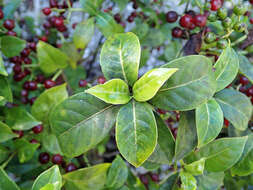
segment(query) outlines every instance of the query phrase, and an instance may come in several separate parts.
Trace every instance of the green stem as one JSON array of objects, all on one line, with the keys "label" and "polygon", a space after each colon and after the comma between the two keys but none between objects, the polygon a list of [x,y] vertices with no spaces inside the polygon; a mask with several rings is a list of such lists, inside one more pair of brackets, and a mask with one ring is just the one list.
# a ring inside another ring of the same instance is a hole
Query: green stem
[{"label": "green stem", "polygon": [[22,68],[35,68],[40,66],[37,64],[26,64],[22,66],[24,67]]},{"label": "green stem", "polygon": [[232,45],[230,46],[234,46],[242,42],[243,41],[247,38],[247,35],[245,35],[241,37],[234,42],[230,44]]},{"label": "green stem", "polygon": [[55,74],[52,79],[54,81],[62,74],[63,70],[60,70],[56,73]]},{"label": "green stem", "polygon": [[17,152],[13,152],[9,158],[0,166],[0,168],[4,169],[12,159],[15,155],[16,153]]},{"label": "green stem", "polygon": [[84,155],[83,157],[85,162],[89,168],[91,166],[89,161],[87,157]]},{"label": "green stem", "polygon": [[224,39],[222,38],[227,38],[232,34],[234,30],[230,30],[231,31],[227,31],[229,32],[220,38]]}]

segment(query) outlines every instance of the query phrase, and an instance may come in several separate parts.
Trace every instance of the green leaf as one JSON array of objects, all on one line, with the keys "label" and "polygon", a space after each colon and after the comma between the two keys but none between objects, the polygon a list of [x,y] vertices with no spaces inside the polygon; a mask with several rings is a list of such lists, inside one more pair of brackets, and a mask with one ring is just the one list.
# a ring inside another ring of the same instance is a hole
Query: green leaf
[{"label": "green leaf", "polygon": [[253,82],[253,65],[249,60],[248,58],[242,55],[238,54],[239,58],[239,69],[240,73],[241,73],[248,78],[251,82],[252,84]]},{"label": "green leaf", "polygon": [[52,154],[59,154],[63,155],[63,154],[60,147],[59,142],[56,136],[54,136],[56,135],[49,132],[45,131],[43,133],[42,142],[43,146],[46,150]]},{"label": "green leaf", "polygon": [[5,19],[9,18],[13,18],[14,17],[14,13],[16,10],[20,5],[22,1],[23,0],[11,0],[13,1],[8,1],[8,3],[5,3],[3,9],[4,17]]},{"label": "green leaf", "polygon": [[0,121],[0,143],[7,141],[16,137],[18,137],[18,135],[12,132],[12,131],[9,127],[9,126],[4,123]]},{"label": "green leaf", "polygon": [[1,39],[1,48],[2,52],[5,56],[9,58],[11,57],[18,56],[22,50],[26,47],[26,41],[20,39],[20,38],[12,36],[3,36]]},{"label": "green leaf", "polygon": [[113,0],[118,6],[122,12],[124,9],[125,9],[129,1],[127,0]]},{"label": "green leaf", "polygon": [[190,164],[184,165],[184,169],[189,173],[195,176],[203,174],[204,169],[205,165],[205,158],[201,158],[201,159]]},{"label": "green leaf", "polygon": [[252,112],[252,105],[248,97],[241,93],[235,90],[231,89],[224,89],[216,94],[215,97],[216,100],[219,104],[224,114],[224,117],[229,120],[236,129],[240,130],[244,130],[248,128],[248,123],[251,118]]},{"label": "green leaf", "polygon": [[[74,42],[66,42],[62,44],[61,51],[66,54],[69,58],[70,64],[71,67],[68,67],[64,69],[64,71],[69,68],[76,69],[78,67],[77,64],[77,63],[82,57],[81,53],[79,53],[74,44],[72,43]],[[83,67],[81,66],[79,65],[79,67]],[[75,76],[77,76],[76,74]]]},{"label": "green leaf", "polygon": [[125,159],[130,163],[136,167],[140,166],[153,152],[156,146],[157,142],[157,130],[156,121],[152,109],[149,104],[145,103],[135,102],[137,101],[133,100],[127,104],[122,106],[117,116],[116,127],[116,141],[120,152]]},{"label": "green leaf", "polygon": [[219,172],[224,171],[232,167],[240,158],[242,154],[245,144],[247,140],[247,136],[245,137],[223,138],[213,141],[191,154],[187,159],[188,160],[189,159],[193,161],[198,160],[202,158],[206,158],[205,169],[210,172]]},{"label": "green leaf", "polygon": [[106,177],[107,171],[110,166],[110,164],[106,163],[102,164],[101,164],[90,167],[80,169],[73,172],[68,173],[64,175],[63,176],[63,177],[66,182],[64,186],[66,189],[77,190],[102,190],[104,187],[106,181]]},{"label": "green leaf", "polygon": [[198,146],[199,148],[204,145],[210,142],[216,138],[222,129],[223,125],[224,118],[223,117],[223,113],[219,105],[215,100],[216,99],[210,99],[209,101],[203,104],[196,108],[196,122],[198,141]]},{"label": "green leaf", "polygon": [[91,15],[95,15],[97,14],[97,10],[101,4],[102,4],[103,0],[91,0],[93,1],[87,0],[80,0],[80,3],[82,7],[85,11]]},{"label": "green leaf", "polygon": [[182,47],[182,43],[181,45],[180,41],[171,41],[173,42],[169,43],[165,49],[164,56],[165,54],[165,58],[167,61],[171,61],[176,58],[176,57],[180,51]]},{"label": "green leaf", "polygon": [[167,64],[162,67],[165,68],[177,68],[179,69],[165,84],[158,92],[155,97],[150,102],[161,109],[170,110],[178,110],[180,111],[191,110],[197,107],[212,97],[214,93],[216,88],[216,84],[213,71],[212,70],[212,65],[211,61],[207,58],[203,56],[197,55],[193,55],[184,57],[174,60]]},{"label": "green leaf", "polygon": [[197,182],[195,178],[190,174],[186,172],[181,171],[179,175],[180,175],[181,183],[182,181],[181,188],[183,190],[196,190],[197,188]]},{"label": "green leaf", "polygon": [[100,62],[101,67],[104,75],[108,80],[114,78],[119,78],[123,80],[127,83],[132,86],[138,78],[138,73],[139,65],[141,50],[139,41],[136,35],[132,33],[127,33],[125,34],[117,34],[107,39],[103,46],[101,51]]},{"label": "green leaf", "polygon": [[147,101],[154,97],[155,96],[157,92],[161,87],[178,69],[156,68],[158,69],[153,69],[149,71],[145,74],[136,82],[135,83],[133,87],[133,95],[136,100],[142,102]]},{"label": "green leaf", "polygon": [[180,118],[178,131],[176,140],[175,151],[175,158],[176,160],[180,160],[189,154],[197,145],[197,136],[195,120],[195,116],[193,111],[189,112],[183,112],[180,114]]},{"label": "green leaf", "polygon": [[121,187],[122,186],[123,186],[127,179],[128,175],[128,169],[125,162],[123,160],[120,156],[117,156],[112,163],[112,164],[109,169],[108,174],[106,181],[106,187],[109,188],[116,189]]},{"label": "green leaf", "polygon": [[[32,190],[41,190],[42,188],[47,189],[51,189],[48,186],[48,184],[51,184],[51,187],[53,184],[53,190],[60,190],[62,185],[62,177],[58,166],[56,165],[41,173],[38,177],[37,177],[32,187]],[[47,188],[43,188],[46,186],[47,186]]]},{"label": "green leaf", "polygon": [[253,172],[253,134],[251,133],[248,137],[248,139],[245,145],[242,155],[240,159],[231,169],[232,176],[233,175],[246,176],[252,174]]},{"label": "green leaf", "polygon": [[14,181],[9,178],[5,171],[1,168],[0,169],[0,189],[3,190],[19,190],[19,188],[15,183]]},{"label": "green leaf", "polygon": [[8,81],[7,78],[0,75],[0,87],[1,85],[0,92],[0,96],[1,96],[8,101],[11,102],[13,101],[12,92]]},{"label": "green leaf", "polygon": [[10,151],[5,147],[0,144],[0,164],[6,160],[7,160],[8,157],[10,153]]},{"label": "green leaf", "polygon": [[50,74],[54,72],[58,69],[62,69],[66,67],[68,64],[69,59],[67,55],[58,49],[52,46],[51,45],[41,41],[38,42],[37,47],[38,58],[41,70],[46,73]]},{"label": "green leaf", "polygon": [[227,47],[226,50],[225,48],[217,61],[214,66],[215,70],[215,78],[217,82],[217,87],[216,91],[219,91],[223,89],[231,83],[237,75],[239,67],[239,61],[238,57],[236,53],[231,47]]},{"label": "green leaf", "polygon": [[115,120],[118,109],[117,107],[107,104],[93,96],[86,93],[79,93],[65,100],[53,109],[50,115],[50,122],[52,131],[57,137],[59,141],[61,149],[64,154],[69,157],[73,157],[78,156],[83,153],[93,148],[104,139],[112,127],[115,123]]},{"label": "green leaf", "polygon": [[107,38],[114,34],[119,33],[123,33],[124,31],[123,27],[121,25],[117,24],[113,17],[109,14],[104,12],[99,12],[96,16],[96,25],[106,38]]},{"label": "green leaf", "polygon": [[87,20],[82,22],[77,25],[73,35],[73,41],[77,49],[85,49],[88,44],[92,38],[92,37],[94,33],[94,18],[91,18]]},{"label": "green leaf", "polygon": [[28,130],[32,128],[37,125],[41,124],[42,123],[37,120],[28,112],[23,108],[19,107],[12,107],[14,108],[7,109],[6,114],[6,122],[12,129],[19,130]]},{"label": "green leaf", "polygon": [[4,65],[4,61],[3,61],[1,53],[0,54],[0,75],[7,76],[8,76],[8,74],[5,69]]},{"label": "green leaf", "polygon": [[112,104],[125,104],[129,102],[131,98],[128,86],[123,80],[119,79],[112,79],[104,84],[93,86],[95,87],[90,88],[87,90],[85,92],[97,97],[107,103]]},{"label": "green leaf", "polygon": [[37,119],[43,122],[44,123],[48,123],[48,117],[50,112],[52,108],[68,97],[68,93],[66,89],[66,84],[61,85],[57,86],[56,86],[47,90],[46,90],[37,98],[32,107],[32,115]]},{"label": "green leaf", "polygon": [[205,172],[204,174],[196,177],[197,181],[198,190],[216,190],[223,185],[224,173],[222,172],[209,173]]},{"label": "green leaf", "polygon": [[174,188],[173,188],[176,184],[178,180],[179,173],[175,173],[171,175],[166,179],[164,180],[165,182],[161,184],[160,188],[158,189],[161,190],[174,190]]},{"label": "green leaf", "polygon": [[142,39],[142,43],[140,43],[144,46],[153,47],[157,47],[162,45],[167,39],[166,37],[160,29],[155,28],[151,28],[151,30],[149,27],[149,30],[146,36]]}]

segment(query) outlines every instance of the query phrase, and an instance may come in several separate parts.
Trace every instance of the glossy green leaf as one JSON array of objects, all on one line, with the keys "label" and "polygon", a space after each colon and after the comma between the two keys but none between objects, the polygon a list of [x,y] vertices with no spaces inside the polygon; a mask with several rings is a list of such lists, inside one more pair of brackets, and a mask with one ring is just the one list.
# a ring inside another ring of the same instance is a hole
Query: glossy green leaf
[{"label": "glossy green leaf", "polygon": [[162,184],[160,186],[159,190],[174,190],[174,188],[173,188],[176,184],[178,180],[179,173],[177,173],[170,175],[170,176],[163,180]]},{"label": "glossy green leaf", "polygon": [[249,175],[253,173],[253,134],[251,133],[248,137],[248,139],[245,145],[242,155],[240,159],[231,169],[231,174],[234,175],[245,176]]},{"label": "glossy green leaf", "polygon": [[130,190],[134,189],[135,190],[146,190],[145,186],[143,184],[138,177],[134,176],[134,175],[131,171],[130,169],[129,171],[128,178],[126,184],[129,188]]},{"label": "glossy green leaf", "polygon": [[101,164],[90,167],[80,169],[70,173],[63,175],[63,178],[65,181],[64,187],[67,189],[76,190],[101,190],[103,189],[106,182],[107,171],[110,166],[110,164],[104,163],[105,164]]},{"label": "glossy green leaf", "polygon": [[195,120],[195,116],[193,111],[189,112],[183,112],[180,114],[180,118],[178,131],[176,140],[175,151],[175,158],[176,160],[180,160],[189,154],[197,145],[197,136]]},{"label": "glossy green leaf", "polygon": [[238,54],[239,58],[239,69],[240,73],[241,73],[248,78],[251,82],[252,84],[253,82],[253,65],[249,60],[248,58],[242,55]]},{"label": "glossy green leaf", "polygon": [[0,143],[7,141],[14,138],[18,136],[17,134],[13,133],[10,127],[4,123],[0,121]]},{"label": "glossy green leaf", "polygon": [[83,153],[93,148],[104,139],[114,124],[115,124],[115,120],[118,109],[117,107],[107,104],[93,96],[86,93],[79,93],[67,99],[55,107],[52,111],[50,115],[50,119],[51,127],[53,132],[57,137],[59,141],[61,149],[64,154],[69,157],[73,157],[78,156]]},{"label": "glossy green leaf", "polygon": [[107,38],[114,34],[119,33],[123,33],[124,31],[123,27],[121,25],[117,24],[113,17],[109,14],[104,12],[99,12],[96,16],[96,25],[106,38]]},{"label": "glossy green leaf", "polygon": [[28,112],[23,108],[19,107],[15,107],[8,109],[6,112],[6,122],[12,129],[19,130],[28,130],[32,128],[37,125],[41,124],[41,122],[37,120]]},{"label": "glossy green leaf", "polygon": [[63,155],[62,151],[61,150],[59,142],[56,136],[50,132],[46,131],[43,131],[43,133],[42,142],[43,146],[47,151],[48,152],[52,154],[59,154]]},{"label": "glossy green leaf", "polygon": [[62,179],[60,171],[58,166],[56,165],[52,167],[45,171],[37,177],[32,187],[32,190],[41,190],[41,188],[42,188],[48,185],[48,184],[52,184],[53,186],[53,190],[60,190],[62,185]]},{"label": "glossy green leaf", "polygon": [[231,83],[237,75],[239,67],[239,61],[238,57],[236,53],[231,47],[227,47],[226,50],[225,48],[217,61],[214,66],[215,70],[215,78],[217,82],[217,87],[216,91],[219,91],[223,89]]},{"label": "glossy green leaf", "polygon": [[94,33],[94,18],[91,18],[78,24],[75,29],[73,36],[73,41],[77,49],[82,49],[86,48],[86,47],[92,38],[92,37]]},{"label": "glossy green leaf", "polygon": [[130,163],[136,167],[140,166],[153,152],[156,146],[157,142],[157,130],[156,121],[151,107],[146,103],[141,103],[134,100],[123,106],[122,106],[117,116],[116,127],[116,140],[118,148],[123,157]]},{"label": "glossy green leaf", "polygon": [[37,119],[43,122],[44,123],[48,123],[48,117],[50,112],[52,108],[68,97],[68,93],[66,89],[66,84],[61,85],[57,86],[56,86],[47,90],[46,90],[37,98],[32,107],[32,115]]},{"label": "glossy green leaf", "polygon": [[1,38],[1,50],[4,55],[9,58],[11,57],[18,56],[22,50],[26,47],[26,41],[23,40],[17,37],[11,36],[4,36],[2,37]]},{"label": "glossy green leaf", "polygon": [[196,190],[197,188],[197,182],[195,178],[189,173],[181,171],[179,175],[180,175],[181,183],[182,183],[181,185],[181,189],[184,190]]},{"label": "glossy green leaf", "polygon": [[197,184],[198,190],[216,190],[223,185],[224,174],[223,172],[219,172],[211,173],[205,172],[204,174],[196,177],[197,181]]},{"label": "glossy green leaf", "polygon": [[203,56],[197,55],[193,55],[184,57],[174,60],[167,64],[162,67],[165,68],[177,68],[179,69],[172,77],[168,79],[164,86],[160,89],[156,95],[151,101],[152,104],[162,109],[169,110],[178,110],[182,111],[187,110],[191,110],[197,107],[212,97],[214,93],[216,88],[216,84],[213,71],[212,70],[212,65],[211,61],[207,58]]},{"label": "glossy green leaf", "polygon": [[128,33],[124,34],[117,34],[107,39],[103,46],[101,51],[100,62],[101,67],[104,74],[107,79],[118,78],[122,79],[130,85],[134,84],[138,77],[138,73],[139,65],[141,50],[139,41],[136,35],[132,33]]},{"label": "glossy green leaf", "polygon": [[215,100],[216,99],[210,99],[209,101],[197,107],[196,112],[196,122],[198,141],[198,147],[200,147],[210,142],[216,138],[222,129],[223,125],[223,113],[219,105]]},{"label": "glossy green leaf", "polygon": [[128,169],[125,162],[123,160],[120,156],[117,156],[113,162],[109,169],[108,174],[106,181],[106,187],[109,188],[116,189],[121,187],[122,186],[123,186],[127,179],[128,175]]},{"label": "glossy green leaf", "polygon": [[190,159],[192,161],[198,160],[202,158],[206,158],[205,169],[206,170],[210,172],[219,172],[224,171],[232,167],[240,158],[244,149],[245,144],[247,140],[247,136],[245,137],[223,138],[213,141],[199,149],[199,150],[191,154],[186,160]]},{"label": "glossy green leaf", "polygon": [[247,129],[248,125],[248,123],[252,115],[252,105],[249,98],[243,94],[235,90],[231,89],[224,89],[216,94],[215,97],[216,100],[219,104],[224,114],[224,117],[230,121],[235,128],[239,130],[243,130]]},{"label": "glossy green leaf", "polygon": [[1,85],[0,92],[0,96],[7,100],[7,101],[12,102],[13,100],[12,92],[8,81],[6,77],[0,75],[0,87]]},{"label": "glossy green leaf", "polygon": [[5,69],[4,65],[4,61],[3,61],[1,53],[0,54],[0,75],[7,76],[8,76],[8,74],[6,70]]},{"label": "glossy green leaf", "polygon": [[95,87],[90,88],[87,90],[85,92],[97,97],[107,103],[112,104],[125,104],[129,102],[131,98],[128,86],[123,80],[119,79],[112,79],[104,84],[93,86]]},{"label": "glossy green leaf", "polygon": [[95,15],[97,14],[97,10],[104,0],[91,0],[93,1],[87,0],[80,0],[80,3],[82,7],[85,11],[91,15]]},{"label": "glossy green leaf", "polygon": [[50,74],[54,72],[58,69],[62,69],[66,67],[68,64],[69,59],[67,55],[58,49],[45,42],[39,41],[39,42],[37,45],[37,49],[39,64],[42,71]]},{"label": "glossy green leaf", "polygon": [[14,181],[9,178],[5,171],[1,168],[0,169],[0,189],[3,190],[20,190],[19,188]]},{"label": "glossy green leaf", "polygon": [[185,165],[184,164],[184,169],[189,173],[195,176],[195,175],[199,175],[203,174],[204,169],[205,165],[205,158],[201,158],[201,159],[192,163]]},{"label": "glossy green leaf", "polygon": [[160,68],[156,68],[158,69],[153,69],[149,71],[145,74],[137,81],[135,83],[133,87],[133,95],[136,100],[142,102],[147,101],[154,97],[163,84],[179,69]]}]

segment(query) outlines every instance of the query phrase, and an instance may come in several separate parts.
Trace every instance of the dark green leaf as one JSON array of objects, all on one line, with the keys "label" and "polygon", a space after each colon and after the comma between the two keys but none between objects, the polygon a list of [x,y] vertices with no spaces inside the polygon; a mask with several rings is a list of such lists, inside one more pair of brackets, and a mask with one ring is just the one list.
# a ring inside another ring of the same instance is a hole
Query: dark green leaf
[{"label": "dark green leaf", "polygon": [[204,174],[196,177],[197,181],[198,190],[216,190],[220,187],[222,186],[224,177],[224,173],[222,172],[209,173],[205,172]]},{"label": "dark green leaf", "polygon": [[166,179],[164,180],[165,182],[161,184],[160,188],[158,189],[161,190],[174,190],[173,188],[177,182],[178,180],[179,173],[175,173],[171,175]]},{"label": "dark green leaf", "polygon": [[1,49],[4,55],[9,58],[11,57],[18,56],[22,50],[26,47],[26,41],[22,40],[19,38],[11,36],[3,36],[1,39]]},{"label": "dark green leaf", "polygon": [[18,135],[12,132],[12,131],[9,127],[9,126],[4,123],[0,121],[0,143],[7,141],[14,138],[14,137],[18,137]]},{"label": "dark green leaf", "polygon": [[7,76],[8,76],[8,74],[5,69],[4,64],[1,53],[0,54],[0,75]]},{"label": "dark green leaf", "polygon": [[12,92],[8,82],[7,78],[6,78],[2,76],[0,76],[0,87],[1,85],[0,92],[0,97],[2,97],[8,101],[11,102],[13,101]]},{"label": "dark green leaf", "polygon": [[19,188],[15,183],[14,181],[9,178],[5,171],[1,168],[0,169],[0,189],[3,190],[19,190]]},{"label": "dark green leaf", "polygon": [[7,160],[8,157],[10,152],[7,148],[1,145],[0,146],[0,164],[6,160]]},{"label": "dark green leaf", "polygon": [[240,73],[241,73],[247,77],[251,82],[252,84],[253,82],[253,65],[249,60],[248,58],[244,56],[239,54],[238,57],[239,55],[239,67]]}]

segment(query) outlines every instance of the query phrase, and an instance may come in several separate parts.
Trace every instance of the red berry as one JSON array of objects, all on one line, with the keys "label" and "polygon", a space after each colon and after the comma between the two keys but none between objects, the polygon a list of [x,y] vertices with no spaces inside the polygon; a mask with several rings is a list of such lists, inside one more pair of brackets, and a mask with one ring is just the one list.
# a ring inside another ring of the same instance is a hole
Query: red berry
[{"label": "red berry", "polygon": [[75,29],[78,23],[73,23],[72,26],[73,29]]},{"label": "red berry", "polygon": [[28,57],[30,53],[30,49],[28,48],[24,48],[21,52],[21,56],[24,57]]},{"label": "red berry", "polygon": [[45,79],[44,75],[40,74],[39,73],[36,77],[36,82],[41,83],[42,83],[46,80]]},{"label": "red berry", "polygon": [[14,130],[12,131],[18,135],[17,139],[18,138],[24,137],[22,136],[24,135],[23,131],[18,130]]},{"label": "red berry", "polygon": [[249,1],[253,6],[253,0],[249,0]]},{"label": "red berry", "polygon": [[121,15],[118,13],[114,15],[114,18],[117,23],[120,23],[121,21]]},{"label": "red berry", "polygon": [[134,17],[130,15],[127,19],[128,22],[131,23],[134,21]]},{"label": "red berry", "polygon": [[224,118],[224,124],[227,128],[229,125],[229,121],[228,120]]},{"label": "red berry", "polygon": [[28,98],[26,97],[21,97],[21,102],[24,104],[28,104],[29,102]]},{"label": "red berry", "polygon": [[177,138],[177,136],[178,128],[174,128],[173,130],[172,128],[172,133],[175,139]]},{"label": "red berry", "polygon": [[46,16],[51,14],[51,9],[47,7],[43,9],[42,8],[42,12],[45,14],[43,15],[47,15]]},{"label": "red berry", "polygon": [[144,185],[148,185],[149,182],[147,177],[144,175],[140,175],[140,177],[139,177],[141,181]]},{"label": "red berry", "polygon": [[17,33],[14,31],[9,30],[6,34],[6,35],[11,36],[17,36]]},{"label": "red berry", "polygon": [[106,81],[106,79],[102,76],[97,79],[99,84],[104,84]]},{"label": "red berry", "polygon": [[21,58],[17,56],[10,58],[10,61],[16,64],[21,64]]},{"label": "red berry", "polygon": [[33,91],[37,89],[37,82],[35,81],[30,81],[29,83],[28,90]]},{"label": "red berry", "polygon": [[138,9],[138,5],[136,1],[133,3],[133,7],[134,9]]},{"label": "red berry", "polygon": [[250,18],[250,23],[253,24],[253,18]]},{"label": "red berry", "polygon": [[23,97],[27,97],[28,95],[28,91],[24,89],[22,89],[21,92],[21,96]]},{"label": "red berry", "polygon": [[36,134],[38,134],[42,132],[44,127],[42,126],[44,125],[39,124],[41,125],[38,125],[32,128],[32,131]]},{"label": "red berry", "polygon": [[249,82],[248,78],[244,76],[241,76],[240,79],[239,79],[241,84],[243,85],[247,85]]},{"label": "red berry", "polygon": [[50,159],[50,155],[48,153],[44,152],[42,153],[40,153],[39,158],[39,162],[42,164],[47,164],[48,163]]},{"label": "red berry", "polygon": [[65,171],[68,172],[66,173],[71,172],[77,169],[77,167],[72,163],[71,163],[67,165],[65,169]]},{"label": "red berry", "polygon": [[51,8],[58,8],[58,4],[57,0],[50,0],[49,3]]},{"label": "red berry", "polygon": [[165,114],[166,112],[166,111],[158,108],[157,111],[159,114]]},{"label": "red berry", "polygon": [[248,97],[252,97],[253,95],[253,87],[252,87],[248,89],[246,93]]},{"label": "red berry", "polygon": [[16,64],[13,68],[13,72],[16,74],[18,74],[22,72],[22,69],[20,64]]},{"label": "red berry", "polygon": [[193,19],[191,15],[187,15],[187,14],[183,16],[180,18],[180,25],[185,28],[191,28],[193,23]]},{"label": "red berry", "polygon": [[167,22],[172,23],[176,22],[178,18],[178,16],[177,12],[173,11],[169,11],[166,15],[166,18]]},{"label": "red berry", "polygon": [[4,21],[3,25],[7,30],[11,30],[15,28],[15,24],[14,20],[10,19],[8,19]]},{"label": "red berry", "polygon": [[56,17],[54,21],[54,26],[56,27],[60,27],[64,25],[64,20],[60,17]]},{"label": "red berry", "polygon": [[244,86],[240,86],[239,91],[243,93],[245,93],[247,90],[248,89]]},{"label": "red berry", "polygon": [[193,17],[195,17],[196,14],[195,11],[191,10],[188,11],[184,13]]},{"label": "red berry", "polygon": [[216,11],[220,8],[222,7],[222,0],[211,0],[210,4],[211,2],[211,9],[212,11]]},{"label": "red berry", "polygon": [[65,25],[61,25],[63,26],[57,27],[57,30],[60,32],[66,32],[67,31],[67,27]]},{"label": "red berry", "polygon": [[63,161],[63,157],[59,154],[54,154],[56,155],[53,155],[52,159],[52,163],[59,165],[61,165]]},{"label": "red berry", "polygon": [[29,42],[29,47],[32,51],[36,52],[36,43],[35,42],[31,42],[30,44]]},{"label": "red berry", "polygon": [[4,18],[4,14],[1,8],[0,11],[0,19],[3,19]]},{"label": "red berry", "polygon": [[31,106],[32,105],[33,105],[37,97],[33,97],[29,100]]},{"label": "red berry", "polygon": [[207,19],[205,15],[203,15],[199,14],[195,16],[194,19],[194,24],[197,26],[202,27],[206,26],[206,23]]},{"label": "red berry", "polygon": [[35,139],[31,139],[30,142],[32,144],[38,144],[39,142]]},{"label": "red berry", "polygon": [[136,16],[137,18],[137,12],[135,11],[131,13],[131,16],[135,18]]},{"label": "red berry", "polygon": [[28,57],[27,57],[25,58],[24,59],[24,63],[27,64],[32,64],[32,60]]},{"label": "red berry", "polygon": [[44,83],[44,87],[47,89],[54,87],[56,84],[56,82],[48,79],[48,81],[47,79]]},{"label": "red berry", "polygon": [[40,40],[45,42],[49,41],[48,40],[47,36],[43,36],[39,38],[41,39]]},{"label": "red berry", "polygon": [[52,26],[50,22],[46,21],[43,25],[44,28],[46,29],[50,29]]},{"label": "red berry", "polygon": [[151,174],[151,176],[150,176],[152,180],[152,181],[157,182],[159,182],[159,175],[157,174]]},{"label": "red berry", "polygon": [[24,72],[20,72],[22,73],[16,74],[14,75],[13,78],[16,82],[19,82],[20,81],[26,76]]},{"label": "red berry", "polygon": [[79,87],[86,87],[88,83],[86,80],[80,80],[79,83]]},{"label": "red berry", "polygon": [[31,74],[31,71],[29,69],[25,68],[24,71],[24,72],[26,76]]}]

